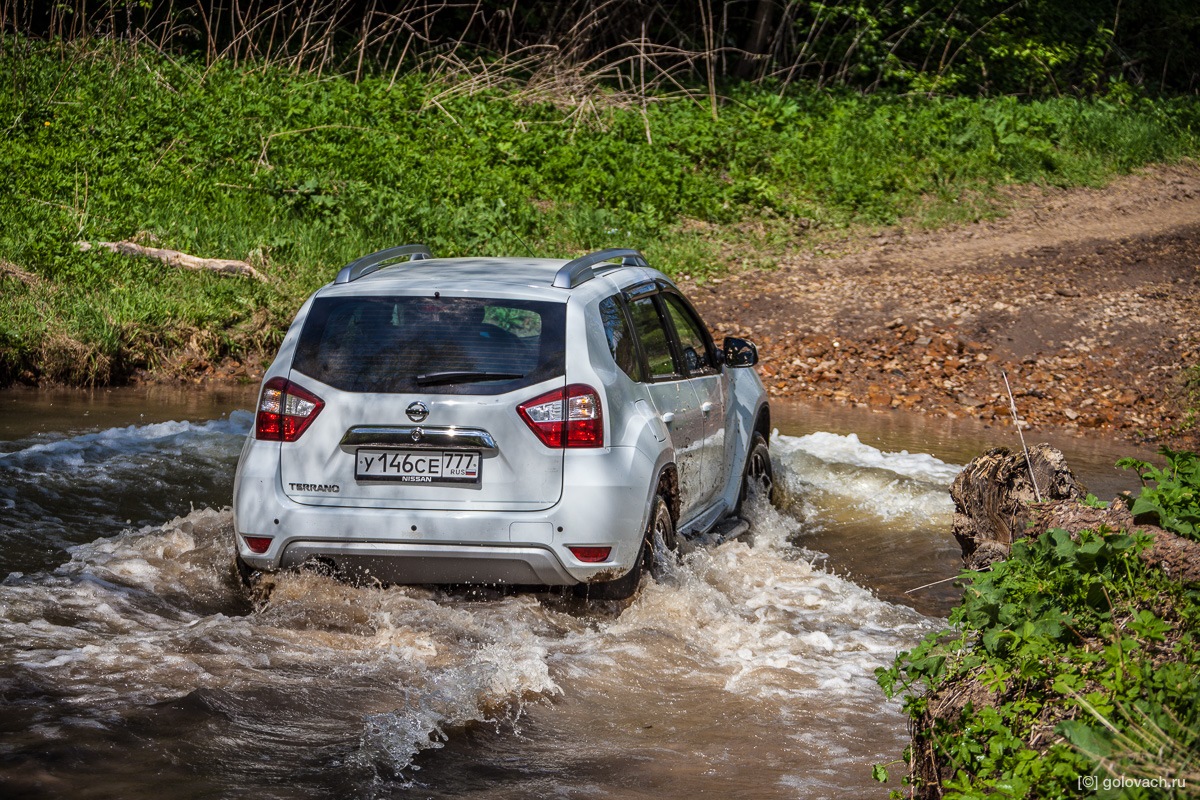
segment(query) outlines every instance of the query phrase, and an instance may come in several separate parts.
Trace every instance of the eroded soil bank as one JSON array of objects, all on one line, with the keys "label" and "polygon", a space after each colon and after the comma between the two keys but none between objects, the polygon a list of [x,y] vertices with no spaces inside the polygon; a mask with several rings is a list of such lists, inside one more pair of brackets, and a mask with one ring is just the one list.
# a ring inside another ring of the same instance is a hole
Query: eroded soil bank
[{"label": "eroded soil bank", "polygon": [[1200,348],[1200,165],[1184,164],[1129,175],[1102,189],[1025,191],[1006,218],[932,232],[897,229],[842,242],[831,255],[799,253],[783,258],[778,269],[737,273],[724,280],[684,286],[714,328],[726,334],[750,336],[760,345],[762,375],[773,396],[815,398],[882,409],[905,408],[932,414],[1010,423],[1010,410],[1002,372],[1007,373],[1021,417],[1034,428],[1050,425],[1115,431],[1125,438],[1167,442],[1194,449],[1200,439],[1189,423],[1187,407],[1194,408]]}]

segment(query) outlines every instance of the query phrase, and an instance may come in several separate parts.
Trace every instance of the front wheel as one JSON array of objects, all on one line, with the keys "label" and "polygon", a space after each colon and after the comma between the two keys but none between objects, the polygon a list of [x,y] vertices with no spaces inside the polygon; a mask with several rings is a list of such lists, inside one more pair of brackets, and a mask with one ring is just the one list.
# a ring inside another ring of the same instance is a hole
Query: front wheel
[{"label": "front wheel", "polygon": [[757,489],[765,492],[768,500],[774,501],[774,490],[773,469],[766,439],[762,434],[756,431],[752,436],[743,474],[737,505],[735,512],[740,515],[743,505],[751,490]]}]

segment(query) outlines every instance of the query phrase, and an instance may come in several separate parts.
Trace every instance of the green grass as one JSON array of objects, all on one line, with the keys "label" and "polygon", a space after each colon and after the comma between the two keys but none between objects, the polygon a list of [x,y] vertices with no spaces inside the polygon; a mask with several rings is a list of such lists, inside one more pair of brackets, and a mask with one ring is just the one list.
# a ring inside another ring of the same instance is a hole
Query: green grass
[{"label": "green grass", "polygon": [[[518,92],[497,90],[430,103],[445,87],[420,74],[350,79],[292,73],[272,67],[203,63],[100,41],[54,46],[8,37],[0,60],[0,259],[18,269],[0,269],[0,297],[9,309],[0,325],[0,385],[21,377],[104,383],[193,347],[212,357],[270,351],[303,298],[357,255],[402,242],[426,242],[437,255],[518,254],[564,256],[604,246],[635,245],[667,272],[706,278],[734,266],[768,264],[784,248],[850,225],[942,224],[994,213],[993,191],[1009,184],[1098,185],[1122,171],[1197,153],[1200,105],[1195,99],[1110,103],[1100,100],[941,99],[804,92],[781,98],[762,88],[732,87],[716,121],[705,104],[653,97],[644,110],[609,104],[586,126],[566,107],[521,101]],[[156,263],[76,248],[77,240],[122,240],[136,237],[199,256],[246,259],[270,277],[269,284],[175,271]]]}]

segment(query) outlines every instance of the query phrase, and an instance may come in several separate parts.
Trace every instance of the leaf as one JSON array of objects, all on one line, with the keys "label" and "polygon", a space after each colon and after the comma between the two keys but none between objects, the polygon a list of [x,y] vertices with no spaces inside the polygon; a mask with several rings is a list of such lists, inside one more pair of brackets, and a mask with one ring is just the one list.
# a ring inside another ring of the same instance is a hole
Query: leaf
[{"label": "leaf", "polygon": [[1112,752],[1114,746],[1110,735],[1106,730],[1094,728],[1080,720],[1067,720],[1062,722],[1056,727],[1056,731],[1074,746],[1091,758],[1097,760],[1108,757]]}]

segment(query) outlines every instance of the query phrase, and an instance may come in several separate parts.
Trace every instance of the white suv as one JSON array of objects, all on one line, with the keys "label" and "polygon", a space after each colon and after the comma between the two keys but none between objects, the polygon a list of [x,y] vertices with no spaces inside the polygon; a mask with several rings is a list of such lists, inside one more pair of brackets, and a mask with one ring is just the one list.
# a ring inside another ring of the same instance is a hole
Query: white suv
[{"label": "white suv", "polygon": [[770,479],[769,410],[752,343],[729,337],[718,350],[696,312],[667,277],[649,266],[637,250],[603,250],[572,261],[510,258],[434,259],[422,245],[383,250],[351,263],[304,303],[263,380],[255,424],[239,458],[233,497],[238,570],[248,580],[254,573],[315,563],[349,578],[387,583],[573,585],[586,596],[612,599],[631,596],[658,548],[735,521],[749,479]]}]

